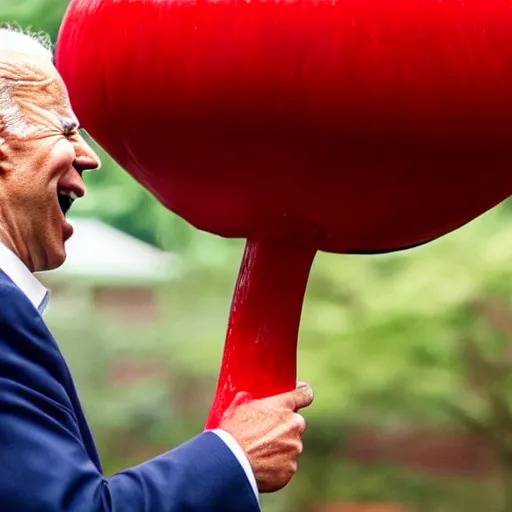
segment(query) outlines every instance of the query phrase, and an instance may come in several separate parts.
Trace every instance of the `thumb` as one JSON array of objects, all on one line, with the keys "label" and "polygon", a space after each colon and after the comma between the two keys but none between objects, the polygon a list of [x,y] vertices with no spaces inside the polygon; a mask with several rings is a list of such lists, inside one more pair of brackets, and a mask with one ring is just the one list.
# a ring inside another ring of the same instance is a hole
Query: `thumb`
[{"label": "thumb", "polygon": [[273,405],[279,406],[288,409],[292,410],[295,412],[310,405],[313,401],[314,396],[312,388],[307,383],[301,383],[295,390],[277,395],[266,400],[272,401]]}]

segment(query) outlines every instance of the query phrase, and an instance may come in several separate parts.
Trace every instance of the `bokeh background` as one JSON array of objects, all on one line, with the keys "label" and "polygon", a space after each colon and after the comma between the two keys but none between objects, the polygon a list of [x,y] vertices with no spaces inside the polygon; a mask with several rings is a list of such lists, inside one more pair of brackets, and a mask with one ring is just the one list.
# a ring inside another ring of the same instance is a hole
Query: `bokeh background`
[{"label": "bokeh background", "polygon": [[[303,313],[299,353],[299,376],[315,387],[316,403],[304,413],[309,423],[299,473],[285,491],[262,498],[265,512],[512,512],[512,207],[507,202],[464,228],[426,246],[402,253],[379,256],[344,256],[319,254],[313,267]],[[108,474],[155,456],[201,432],[212,400],[221,357],[231,295],[243,249],[243,240],[225,240],[197,231],[165,209],[97,147],[103,161],[102,171],[86,175],[89,194],[72,208],[77,232],[68,245],[68,261],[61,269],[40,276],[54,294],[46,318],[70,364]],[[14,21],[25,28],[48,31],[55,40],[67,0],[1,0],[0,21]]]}]

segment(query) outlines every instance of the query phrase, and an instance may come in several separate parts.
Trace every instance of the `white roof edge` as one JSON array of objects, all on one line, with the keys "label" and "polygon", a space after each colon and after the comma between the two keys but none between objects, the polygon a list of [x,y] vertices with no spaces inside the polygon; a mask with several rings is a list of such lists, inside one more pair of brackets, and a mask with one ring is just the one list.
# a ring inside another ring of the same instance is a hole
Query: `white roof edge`
[{"label": "white roof edge", "polygon": [[155,281],[165,281],[176,278],[180,271],[180,259],[177,254],[160,249],[129,234],[94,218],[74,218],[69,220],[75,229],[74,234],[66,244],[67,259],[60,268],[45,273],[45,279],[75,277],[96,279],[138,281],[144,280]]}]

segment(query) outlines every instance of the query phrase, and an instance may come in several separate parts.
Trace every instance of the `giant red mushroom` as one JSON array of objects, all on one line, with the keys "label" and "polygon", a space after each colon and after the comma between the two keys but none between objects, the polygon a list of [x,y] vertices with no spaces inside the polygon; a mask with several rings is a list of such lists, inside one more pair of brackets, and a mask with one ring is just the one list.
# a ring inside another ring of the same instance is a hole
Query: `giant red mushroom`
[{"label": "giant red mushroom", "polygon": [[512,190],[512,1],[500,0],[71,0],[57,42],[56,63],[69,89],[72,104],[84,127],[110,155],[168,208],[199,229],[224,237],[248,239],[234,295],[218,387],[207,427],[214,428],[237,391],[247,391],[257,398],[289,390],[296,384],[297,338],[304,294],[315,252],[378,253],[410,248],[431,241],[458,228],[505,200]]}]

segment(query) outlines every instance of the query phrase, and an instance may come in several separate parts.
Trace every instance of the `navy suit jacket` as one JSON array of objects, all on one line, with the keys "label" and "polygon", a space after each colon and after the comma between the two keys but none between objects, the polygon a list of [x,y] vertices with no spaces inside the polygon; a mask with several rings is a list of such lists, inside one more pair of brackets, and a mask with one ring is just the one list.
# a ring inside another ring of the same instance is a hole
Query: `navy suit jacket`
[{"label": "navy suit jacket", "polygon": [[260,510],[255,495],[241,466],[231,451],[218,436],[210,432],[203,433],[185,444],[160,456],[108,478],[103,475],[100,459],[67,366],[56,343],[35,307],[24,293],[0,270],[0,510],[9,512],[256,512]]}]

